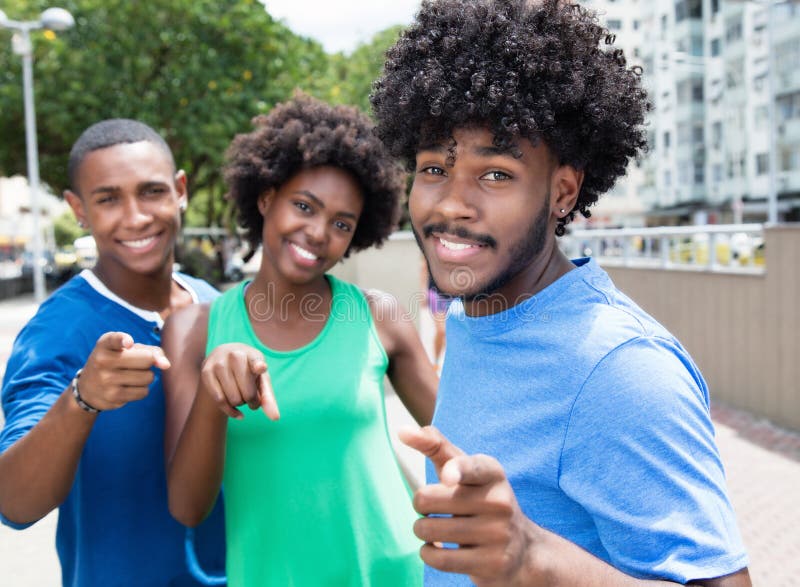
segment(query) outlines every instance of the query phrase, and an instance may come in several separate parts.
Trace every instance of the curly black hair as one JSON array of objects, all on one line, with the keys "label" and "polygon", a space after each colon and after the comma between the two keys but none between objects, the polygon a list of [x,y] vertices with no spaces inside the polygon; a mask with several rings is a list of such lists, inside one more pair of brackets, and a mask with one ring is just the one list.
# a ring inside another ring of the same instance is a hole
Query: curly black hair
[{"label": "curly black hair", "polygon": [[384,146],[375,133],[373,124],[367,116],[352,107],[332,106],[299,92],[291,100],[277,105],[268,114],[256,117],[253,121],[255,129],[249,133],[237,135],[229,147],[224,175],[228,186],[228,197],[235,202],[240,226],[245,229],[245,237],[254,250],[262,241],[263,219],[257,207],[258,197],[270,189],[277,189],[302,169],[328,165],[347,170],[356,179],[363,194],[364,204],[352,241],[345,255],[382,243],[394,229],[399,215],[399,200],[404,191],[402,170],[388,154]]},{"label": "curly black hair", "polygon": [[613,48],[614,36],[599,24],[594,13],[580,6],[557,0],[424,0],[414,22],[388,52],[383,75],[374,83],[370,98],[377,124],[377,131],[391,153],[403,160],[411,171],[418,146],[449,139],[456,128],[475,124],[487,126],[494,134],[495,144],[522,156],[514,146],[515,139],[526,138],[535,144],[541,139],[562,163],[584,171],[584,180],[574,208],[556,227],[556,235],[564,235],[564,226],[578,212],[589,218],[589,207],[623,175],[630,159],[646,151],[645,115],[652,107],[641,84],[641,67],[628,68],[622,50]]}]

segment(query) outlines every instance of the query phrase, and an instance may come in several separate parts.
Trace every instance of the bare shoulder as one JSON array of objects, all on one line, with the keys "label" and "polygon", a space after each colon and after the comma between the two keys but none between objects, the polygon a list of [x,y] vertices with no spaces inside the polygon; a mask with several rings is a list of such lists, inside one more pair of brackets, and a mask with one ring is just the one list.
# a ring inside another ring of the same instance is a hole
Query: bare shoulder
[{"label": "bare shoulder", "polygon": [[394,295],[376,289],[362,290],[368,303],[375,324],[382,343],[387,353],[391,357],[395,352],[400,351],[407,345],[410,336],[416,336],[416,330],[411,316],[407,310]]},{"label": "bare shoulder", "polygon": [[210,303],[192,304],[179,309],[174,312],[166,319],[162,333],[162,346],[169,356],[169,350],[176,345],[193,349],[199,346],[204,351],[205,343],[207,336],[208,320],[210,308]]}]

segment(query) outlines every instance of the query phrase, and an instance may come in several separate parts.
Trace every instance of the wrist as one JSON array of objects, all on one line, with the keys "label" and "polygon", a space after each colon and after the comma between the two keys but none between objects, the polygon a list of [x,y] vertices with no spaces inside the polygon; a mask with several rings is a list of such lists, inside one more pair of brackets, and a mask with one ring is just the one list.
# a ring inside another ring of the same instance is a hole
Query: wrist
[{"label": "wrist", "polygon": [[76,403],[82,410],[91,414],[97,414],[102,411],[89,403],[81,396],[79,386],[79,379],[83,369],[79,369],[76,373],[71,383],[72,395]]}]

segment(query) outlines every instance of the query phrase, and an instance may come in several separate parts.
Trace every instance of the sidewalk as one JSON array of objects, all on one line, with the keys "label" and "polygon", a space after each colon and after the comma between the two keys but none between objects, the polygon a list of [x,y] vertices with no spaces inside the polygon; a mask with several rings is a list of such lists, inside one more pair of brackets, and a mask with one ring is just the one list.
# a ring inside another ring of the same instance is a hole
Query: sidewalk
[{"label": "sidewalk", "polygon": [[[800,573],[800,506],[797,489],[800,485],[800,435],[783,430],[743,412],[726,406],[715,404],[712,410],[719,448],[726,468],[730,493],[751,559],[750,569],[754,587],[792,587],[798,585]],[[60,571],[55,553],[54,540],[56,516],[52,514],[27,530],[19,533],[0,525],[0,585],[11,587],[43,587],[59,585]],[[36,312],[31,296],[0,301],[0,374],[4,369],[17,330]],[[413,424],[412,420],[394,394],[387,394],[387,410],[393,440],[400,456],[415,477],[422,479],[423,459],[396,441],[394,432],[399,426]]]}]

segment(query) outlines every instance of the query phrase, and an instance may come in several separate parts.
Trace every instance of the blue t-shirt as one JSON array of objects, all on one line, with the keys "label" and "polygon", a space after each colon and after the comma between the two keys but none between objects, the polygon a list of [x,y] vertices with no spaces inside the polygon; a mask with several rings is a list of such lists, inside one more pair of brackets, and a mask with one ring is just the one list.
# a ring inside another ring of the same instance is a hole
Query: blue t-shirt
[{"label": "blue t-shirt", "polygon": [[[71,491],[59,510],[56,544],[61,564],[63,586],[80,587],[140,586],[149,587],[198,585],[190,576],[184,554],[184,527],[174,520],[168,511],[164,455],[164,400],[160,372],[157,368],[147,397],[99,415],[85,445]],[[132,307],[109,291],[90,271],[85,271],[52,294],[17,336],[5,373],[1,398],[6,422],[0,434],[0,453],[6,450],[41,420],[88,358],[100,336],[109,331],[127,331],[138,344],[159,345],[162,320],[157,313]],[[203,569],[224,575],[224,524],[220,504],[212,515],[196,532],[196,549]],[[209,301],[219,294],[208,283],[177,273],[173,278],[199,302]],[[16,528],[28,527],[4,519],[3,523]]]},{"label": "blue t-shirt", "polygon": [[[534,522],[570,540],[620,570],[638,578],[660,578],[680,582],[729,574],[747,566],[747,558],[726,491],[724,473],[715,442],[706,384],[686,351],[664,328],[615,288],[607,274],[590,259],[575,260],[577,267],[531,298],[501,313],[475,318],[466,316],[461,301],[452,303],[446,324],[447,347],[433,424],[466,453],[490,454],[502,464],[524,513]],[[441,573],[426,566],[426,585],[470,585],[467,576]],[[438,482],[428,461],[428,482]]]}]

